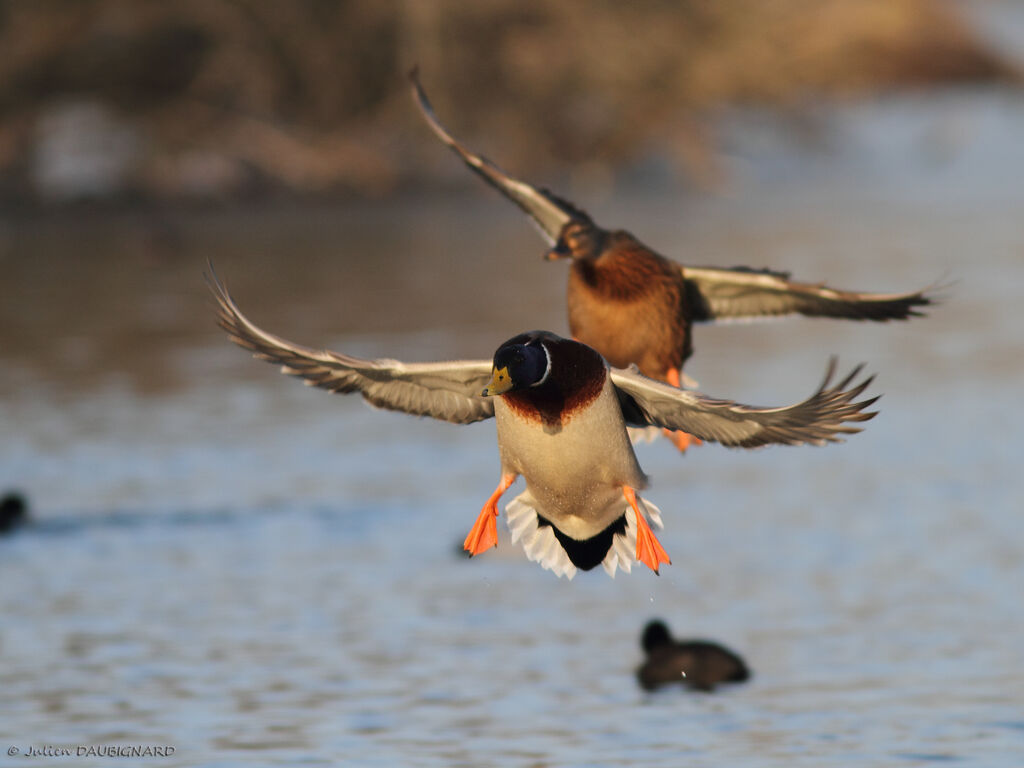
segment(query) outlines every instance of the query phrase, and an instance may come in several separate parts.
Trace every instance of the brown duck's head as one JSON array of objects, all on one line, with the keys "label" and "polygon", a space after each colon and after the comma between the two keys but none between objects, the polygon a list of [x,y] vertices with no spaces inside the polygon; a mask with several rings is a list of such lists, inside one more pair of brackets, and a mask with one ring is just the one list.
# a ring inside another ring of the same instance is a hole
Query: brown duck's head
[{"label": "brown duck's head", "polygon": [[591,221],[587,220],[573,219],[564,226],[555,245],[546,255],[547,259],[552,260],[563,258],[582,259],[597,258],[604,248],[606,233]]}]

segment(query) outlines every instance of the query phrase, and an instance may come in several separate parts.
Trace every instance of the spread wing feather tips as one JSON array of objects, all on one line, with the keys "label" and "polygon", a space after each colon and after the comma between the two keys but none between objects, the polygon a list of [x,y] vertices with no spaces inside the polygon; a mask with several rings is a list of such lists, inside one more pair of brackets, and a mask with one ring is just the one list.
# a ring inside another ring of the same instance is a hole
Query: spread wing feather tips
[{"label": "spread wing feather tips", "polygon": [[545,239],[552,245],[556,242],[562,229],[571,219],[589,219],[587,214],[545,189],[539,189],[510,176],[488,159],[470,151],[452,136],[439,120],[419,80],[418,71],[414,68],[409,74],[416,103],[432,131],[461,158],[468,168],[494,187],[531,217]]},{"label": "spread wing feather tips", "polygon": [[384,358],[368,360],[338,353],[301,346],[264,331],[250,321],[239,309],[211,268],[207,281],[217,302],[218,322],[233,342],[252,352],[255,357],[280,365],[283,373],[303,378],[307,384],[338,393],[359,392],[368,402],[376,407],[430,417],[454,423],[470,423],[493,417],[493,400],[480,394],[490,380],[492,363],[486,360],[427,363],[408,363]]},{"label": "spread wing feather tips", "polygon": [[875,293],[836,290],[825,285],[791,281],[789,273],[745,267],[725,268],[683,266],[683,271],[695,320],[706,321],[719,319],[765,317],[798,314],[806,316],[876,321],[903,320],[922,315],[920,308],[935,303],[927,289],[908,293]]},{"label": "spread wing feather tips", "polygon": [[816,392],[802,402],[784,408],[759,408],[676,388],[643,376],[635,366],[625,369],[612,369],[611,378],[618,390],[626,419],[631,426],[656,426],[686,432],[708,441],[718,442],[725,446],[750,448],[770,444],[822,444],[841,441],[841,435],[862,431],[849,423],[868,421],[878,412],[864,412],[878,397],[855,401],[873,381],[873,376],[854,383],[860,375],[863,366],[858,366],[837,384],[831,384],[836,368],[835,358],[830,361],[824,380]]}]

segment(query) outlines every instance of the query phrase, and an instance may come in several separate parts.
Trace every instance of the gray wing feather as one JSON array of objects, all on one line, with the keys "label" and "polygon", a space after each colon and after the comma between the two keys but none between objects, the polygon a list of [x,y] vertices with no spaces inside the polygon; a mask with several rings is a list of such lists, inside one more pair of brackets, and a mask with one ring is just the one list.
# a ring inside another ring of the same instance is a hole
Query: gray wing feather
[{"label": "gray wing feather", "polygon": [[822,444],[841,441],[839,435],[860,432],[860,428],[850,426],[847,422],[864,422],[874,417],[877,412],[864,412],[878,397],[854,402],[874,379],[870,377],[853,386],[863,367],[858,366],[838,384],[830,386],[837,365],[833,357],[820,388],[807,399],[795,405],[782,408],[760,408],[709,397],[696,392],[681,390],[643,376],[633,365],[628,369],[612,369],[611,378],[619,392],[627,422],[634,426],[650,425],[687,432],[705,440],[721,443],[726,446],[750,448],[770,444]]},{"label": "gray wing feather", "polygon": [[406,363],[389,359],[367,360],[339,353],[316,350],[292,343],[262,330],[244,316],[211,268],[206,280],[217,302],[218,324],[226,331],[233,342],[253,353],[255,357],[280,365],[283,373],[303,378],[307,384],[338,393],[358,392],[373,406],[458,423],[469,423],[493,417],[493,400],[479,395],[490,380],[491,361],[461,361],[430,363]]},{"label": "gray wing feather", "polygon": [[928,289],[907,293],[872,293],[835,290],[822,284],[792,282],[788,273],[739,267],[730,269],[714,268],[682,267],[689,292],[688,296],[695,311],[695,320],[779,316],[792,314],[874,321],[900,320],[924,314],[916,308],[932,304],[934,300],[927,293]]},{"label": "gray wing feather", "polygon": [[546,190],[539,189],[509,176],[491,161],[468,150],[450,134],[437,117],[427,96],[419,81],[417,69],[413,69],[409,75],[413,88],[413,95],[420,110],[433,132],[460,157],[468,167],[519,207],[532,218],[550,244],[554,244],[566,223],[575,218],[588,218],[586,214]]}]

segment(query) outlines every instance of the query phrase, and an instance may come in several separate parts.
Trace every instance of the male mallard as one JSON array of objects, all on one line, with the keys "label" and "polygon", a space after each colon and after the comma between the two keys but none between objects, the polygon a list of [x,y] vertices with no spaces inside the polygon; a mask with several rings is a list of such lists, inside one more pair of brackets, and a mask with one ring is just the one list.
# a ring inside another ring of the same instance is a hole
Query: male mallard
[{"label": "male mallard", "polygon": [[541,330],[521,334],[500,345],[492,361],[482,360],[409,364],[389,359],[366,359],[299,346],[262,330],[246,319],[215,275],[208,279],[218,305],[218,320],[233,342],[311,384],[338,393],[358,392],[373,406],[465,424],[495,416],[502,473],[499,485],[483,507],[463,546],[473,556],[497,544],[497,501],[521,474],[527,489],[506,507],[513,541],[522,540],[527,556],[561,577],[602,564],[611,576],[619,566],[628,572],[635,558],[657,572],[661,563],[671,562],[647,523],[661,527],[659,510],[636,493],[647,485],[627,434],[626,425],[685,431],[726,446],[753,447],[769,444],[823,444],[861,430],[845,423],[870,420],[876,413],[863,411],[878,398],[853,402],[871,382],[871,377],[852,386],[860,365],[836,386],[829,386],[836,364],[832,360],[822,386],[807,400],[787,408],[767,409],[751,407],[672,387],[644,376],[635,368],[614,370],[589,346]]},{"label": "male mallard", "polygon": [[725,682],[743,682],[750,678],[750,673],[742,658],[727,648],[708,640],[673,640],[665,623],[659,620],[651,620],[642,634],[641,644],[647,656],[646,660],[636,671],[638,682],[645,690],[653,690],[665,684],[680,683],[702,691],[712,691],[715,685]]},{"label": "male mallard", "polygon": [[[692,352],[691,324],[702,321],[796,314],[858,320],[883,321],[921,315],[917,308],[933,301],[922,291],[898,294],[866,293],[834,290],[824,285],[792,282],[788,273],[747,267],[724,268],[683,266],[656,253],[626,231],[608,231],[595,223],[588,214],[558,196],[508,176],[497,165],[463,147],[438,120],[414,69],[410,76],[417,105],[435,134],[462,158],[466,165],[529,215],[552,247],[546,254],[547,259],[571,258],[567,297],[570,330],[574,338],[595,348],[613,366],[622,368],[635,363],[645,375],[680,387],[683,365]],[[687,441],[684,433],[676,433],[675,443],[684,451]]]}]

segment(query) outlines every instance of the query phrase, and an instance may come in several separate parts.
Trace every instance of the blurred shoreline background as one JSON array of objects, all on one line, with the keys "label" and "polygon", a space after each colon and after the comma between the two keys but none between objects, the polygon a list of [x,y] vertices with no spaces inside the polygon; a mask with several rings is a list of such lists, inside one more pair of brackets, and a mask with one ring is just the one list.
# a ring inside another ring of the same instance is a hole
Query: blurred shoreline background
[{"label": "blurred shoreline background", "polygon": [[417,63],[436,106],[457,134],[520,176],[542,180],[571,168],[570,185],[585,189],[608,187],[630,169],[669,175],[676,185],[715,189],[730,182],[720,162],[722,115],[735,108],[767,108],[794,138],[812,148],[829,141],[815,117],[817,104],[953,85],[1020,85],[1023,62],[1001,38],[1004,17],[1022,15],[1014,4],[992,0],[764,0],[604,3],[493,0],[485,3],[358,0],[354,2],[224,0],[165,3],[130,0],[0,2],[0,214],[81,202],[215,204],[237,201],[383,196],[438,183],[464,188],[476,183],[439,148],[410,104],[405,73]]}]

